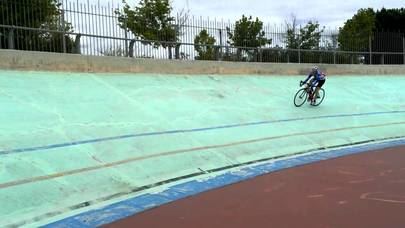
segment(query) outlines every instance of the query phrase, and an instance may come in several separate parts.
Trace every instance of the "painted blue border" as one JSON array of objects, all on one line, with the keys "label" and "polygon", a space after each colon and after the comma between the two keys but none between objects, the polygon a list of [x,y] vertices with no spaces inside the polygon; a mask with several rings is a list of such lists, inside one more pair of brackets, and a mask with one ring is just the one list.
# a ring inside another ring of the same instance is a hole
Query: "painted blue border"
[{"label": "painted blue border", "polygon": [[311,154],[288,158],[280,160],[269,161],[265,163],[244,168],[239,171],[231,171],[209,179],[204,181],[200,181],[194,180],[173,186],[162,192],[150,194],[148,193],[98,209],[92,210],[48,224],[42,227],[67,227],[71,228],[88,227],[95,227],[110,223],[133,215],[152,208],[209,190],[221,187],[272,172],[284,169],[303,165],[324,160],[355,154],[405,145],[405,139],[355,146],[347,148],[335,149],[326,151],[322,151]]},{"label": "painted blue border", "polygon": [[390,114],[405,114],[405,110],[400,110],[396,111],[373,112],[363,113],[341,114],[319,116],[307,117],[294,118],[288,119],[270,120],[227,125],[209,127],[188,129],[182,129],[165,131],[155,132],[151,132],[132,134],[113,136],[109,137],[99,138],[77,141],[54,144],[39,146],[23,148],[19,148],[6,150],[0,150],[0,156],[10,154],[32,152],[37,151],[54,149],[86,144],[96,143],[108,141],[119,140],[131,138],[135,138],[151,136],[177,134],[182,133],[199,132],[215,130],[242,127],[286,122],[287,122],[322,119],[324,119],[350,117],[367,116]]}]

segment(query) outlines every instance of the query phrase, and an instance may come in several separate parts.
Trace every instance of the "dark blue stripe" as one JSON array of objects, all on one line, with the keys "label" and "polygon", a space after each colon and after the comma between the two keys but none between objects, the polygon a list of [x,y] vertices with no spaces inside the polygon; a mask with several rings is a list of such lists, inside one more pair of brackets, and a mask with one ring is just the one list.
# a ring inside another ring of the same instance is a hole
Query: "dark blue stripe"
[{"label": "dark blue stripe", "polygon": [[405,111],[389,111],[385,112],[372,112],[368,113],[346,114],[329,115],[312,117],[305,117],[288,119],[276,120],[253,122],[247,123],[226,125],[220,126],[201,128],[178,130],[165,131],[157,132],[141,133],[137,134],[131,134],[116,136],[100,138],[78,141],[68,142],[64,143],[33,147],[13,149],[0,151],[0,155],[28,152],[43,150],[53,149],[57,148],[68,147],[78,145],[95,143],[108,141],[149,136],[164,135],[183,133],[197,132],[213,130],[232,128],[248,126],[260,125],[276,123],[287,122],[299,121],[313,119],[317,119],[340,118],[344,117],[365,116],[377,115],[390,114],[400,114],[405,113]]},{"label": "dark blue stripe", "polygon": [[319,161],[360,153],[405,145],[405,139],[396,140],[367,145],[354,146],[349,148],[337,149],[289,158],[282,160],[271,161],[251,167],[244,168],[239,172],[229,172],[209,179],[204,181],[198,181],[194,180],[171,187],[161,193],[147,194],[142,195],[110,205],[100,209],[91,210],[44,226],[45,227],[68,227],[72,228],[89,227],[95,227],[110,223],[158,206],[200,193],[206,191],[252,178],[272,172],[284,169],[303,165]]}]

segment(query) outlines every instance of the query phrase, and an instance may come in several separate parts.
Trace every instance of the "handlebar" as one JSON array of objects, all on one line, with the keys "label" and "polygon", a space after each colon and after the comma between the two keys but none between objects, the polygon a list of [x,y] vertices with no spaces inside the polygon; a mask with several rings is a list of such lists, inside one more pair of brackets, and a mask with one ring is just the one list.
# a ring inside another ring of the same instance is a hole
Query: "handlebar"
[{"label": "handlebar", "polygon": [[309,82],[304,83],[306,82],[303,81],[300,81],[300,87],[304,86],[302,85],[307,85],[308,87],[311,86]]}]

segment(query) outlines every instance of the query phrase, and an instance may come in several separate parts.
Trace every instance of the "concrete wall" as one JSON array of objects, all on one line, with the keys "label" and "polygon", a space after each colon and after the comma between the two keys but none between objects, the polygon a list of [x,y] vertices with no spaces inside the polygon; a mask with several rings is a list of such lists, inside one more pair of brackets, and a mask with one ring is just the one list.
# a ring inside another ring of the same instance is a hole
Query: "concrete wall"
[{"label": "concrete wall", "polygon": [[[70,54],[19,51],[13,50],[0,50],[0,69],[23,70],[54,71],[80,72],[127,73],[155,73],[178,74],[248,74],[271,75],[302,75],[307,73],[312,64],[278,63],[254,63],[210,61],[191,61],[169,60],[139,59],[111,57],[100,57]],[[405,75],[405,65],[345,65],[317,64],[321,69],[331,75],[380,75],[384,74],[395,75]]]}]

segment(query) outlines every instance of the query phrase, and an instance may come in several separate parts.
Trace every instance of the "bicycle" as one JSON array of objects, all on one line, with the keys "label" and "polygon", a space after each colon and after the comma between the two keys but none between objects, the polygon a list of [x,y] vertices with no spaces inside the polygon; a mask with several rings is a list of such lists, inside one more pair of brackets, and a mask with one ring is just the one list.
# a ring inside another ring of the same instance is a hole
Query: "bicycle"
[{"label": "bicycle", "polygon": [[[308,103],[309,101],[312,106],[319,106],[323,101],[325,97],[325,91],[322,87],[318,92],[318,96],[314,99],[316,101],[313,103],[310,98],[309,100],[308,97],[312,97],[312,95],[314,92],[312,86],[311,87],[310,83],[305,83],[306,85],[306,87],[298,90],[294,97],[294,105],[297,107],[299,107],[303,105],[307,100]],[[300,86],[301,88],[304,84],[304,82],[302,81],[300,81]]]}]

